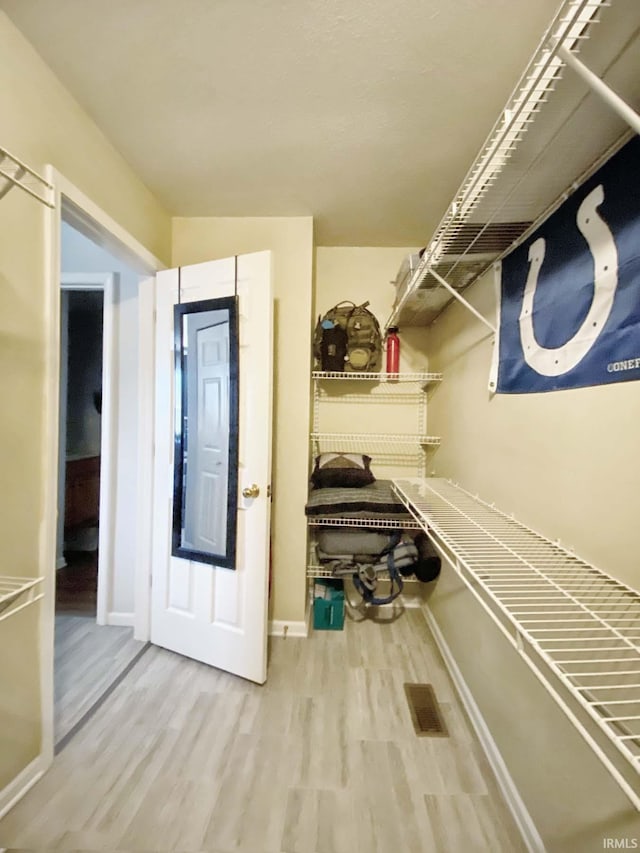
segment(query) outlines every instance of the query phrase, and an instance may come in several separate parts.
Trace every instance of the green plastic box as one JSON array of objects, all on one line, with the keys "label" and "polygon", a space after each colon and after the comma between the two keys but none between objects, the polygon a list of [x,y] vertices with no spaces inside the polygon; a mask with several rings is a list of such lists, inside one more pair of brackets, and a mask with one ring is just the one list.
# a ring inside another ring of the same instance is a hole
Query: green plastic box
[{"label": "green plastic box", "polygon": [[344,593],[342,581],[328,581],[316,581],[314,588],[313,615],[313,624],[314,630],[342,630],[344,625]]}]

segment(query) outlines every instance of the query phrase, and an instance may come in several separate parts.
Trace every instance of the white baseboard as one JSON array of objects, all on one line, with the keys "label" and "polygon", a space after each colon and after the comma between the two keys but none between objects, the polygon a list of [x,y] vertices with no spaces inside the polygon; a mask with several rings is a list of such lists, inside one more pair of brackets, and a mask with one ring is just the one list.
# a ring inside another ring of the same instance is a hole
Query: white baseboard
[{"label": "white baseboard", "polygon": [[532,853],[545,853],[545,847],[533,821],[519,793],[486,723],[443,635],[429,607],[425,604],[423,608],[424,615],[478,738],[493,771],[506,803],[519,829],[528,850]]},{"label": "white baseboard", "polygon": [[308,620],[300,621],[274,620],[269,621],[269,636],[306,638],[308,635]]},{"label": "white baseboard", "polygon": [[129,627],[133,627],[135,622],[135,614],[132,612],[116,612],[112,611],[107,613],[106,624],[112,626]]},{"label": "white baseboard", "polygon": [[0,819],[20,800],[43,775],[47,768],[44,756],[41,754],[35,759],[11,782],[0,792]]}]

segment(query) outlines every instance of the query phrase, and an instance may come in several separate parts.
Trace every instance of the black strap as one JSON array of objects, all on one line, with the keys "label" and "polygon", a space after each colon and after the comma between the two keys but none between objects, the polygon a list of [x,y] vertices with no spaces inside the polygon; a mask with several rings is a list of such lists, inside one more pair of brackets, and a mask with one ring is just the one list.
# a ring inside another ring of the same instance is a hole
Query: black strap
[{"label": "black strap", "polygon": [[380,553],[378,557],[378,561],[385,556],[394,550],[396,546],[400,543],[402,536],[402,530],[394,530],[390,535],[389,543]]},{"label": "black strap", "polygon": [[360,594],[367,605],[382,605],[390,603],[398,597],[403,590],[404,582],[396,567],[392,549],[387,553],[387,564],[391,583],[389,595],[385,597],[375,597],[374,590],[360,577],[359,573],[354,573],[353,578],[353,582],[355,587]]}]

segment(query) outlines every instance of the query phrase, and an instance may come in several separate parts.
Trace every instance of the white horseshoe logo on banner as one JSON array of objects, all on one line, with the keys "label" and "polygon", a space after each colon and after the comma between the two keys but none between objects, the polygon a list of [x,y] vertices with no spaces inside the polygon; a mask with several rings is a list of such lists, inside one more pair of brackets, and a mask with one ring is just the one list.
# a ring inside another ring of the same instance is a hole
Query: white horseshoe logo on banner
[{"label": "white horseshoe logo on banner", "polygon": [[533,325],[533,305],[539,274],[545,255],[546,240],[541,237],[531,245],[528,256],[530,264],[519,321],[521,343],[525,360],[539,374],[547,376],[560,376],[575,367],[592,347],[603,329],[612,308],[618,282],[618,258],[614,238],[609,228],[597,211],[604,199],[603,186],[599,185],[583,200],[577,212],[576,221],[578,228],[587,242],[594,261],[594,294],[588,314],[574,336],[559,348],[547,348],[540,346],[536,340]]}]

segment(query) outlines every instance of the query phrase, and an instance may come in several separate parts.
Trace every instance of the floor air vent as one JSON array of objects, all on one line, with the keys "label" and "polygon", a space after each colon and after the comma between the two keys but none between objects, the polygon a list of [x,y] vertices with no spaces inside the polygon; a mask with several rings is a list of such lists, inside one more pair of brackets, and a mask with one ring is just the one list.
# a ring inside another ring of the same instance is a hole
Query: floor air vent
[{"label": "floor air vent", "polygon": [[448,736],[448,732],[443,720],[433,688],[430,684],[405,683],[404,687],[415,731],[418,736]]}]

